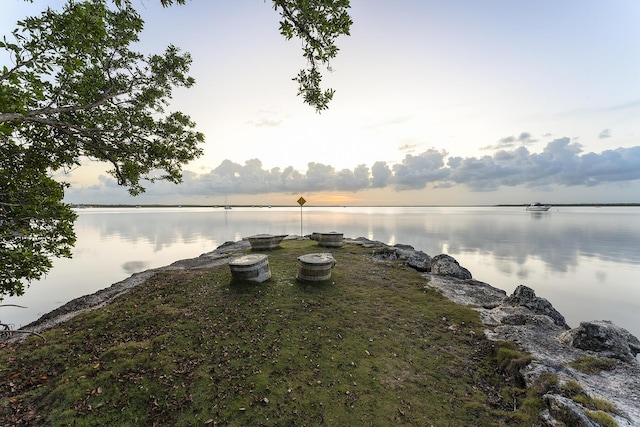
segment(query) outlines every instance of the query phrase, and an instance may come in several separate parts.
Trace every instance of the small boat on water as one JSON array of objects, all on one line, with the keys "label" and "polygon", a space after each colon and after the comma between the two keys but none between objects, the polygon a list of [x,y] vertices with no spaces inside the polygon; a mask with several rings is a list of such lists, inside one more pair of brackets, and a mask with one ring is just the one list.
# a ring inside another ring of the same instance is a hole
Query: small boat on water
[{"label": "small boat on water", "polygon": [[547,211],[552,207],[549,205],[545,205],[539,202],[535,202],[526,207],[527,212],[528,211],[537,212]]}]

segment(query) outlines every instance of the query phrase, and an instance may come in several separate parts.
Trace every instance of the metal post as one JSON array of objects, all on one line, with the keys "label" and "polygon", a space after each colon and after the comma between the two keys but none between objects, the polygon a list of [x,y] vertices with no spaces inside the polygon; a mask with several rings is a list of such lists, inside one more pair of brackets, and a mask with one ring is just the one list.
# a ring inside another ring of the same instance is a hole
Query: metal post
[{"label": "metal post", "polygon": [[302,208],[306,201],[303,197],[300,197],[297,201],[297,202],[300,206],[301,209],[300,214],[300,236],[302,239],[303,235],[303,231],[302,212]]}]

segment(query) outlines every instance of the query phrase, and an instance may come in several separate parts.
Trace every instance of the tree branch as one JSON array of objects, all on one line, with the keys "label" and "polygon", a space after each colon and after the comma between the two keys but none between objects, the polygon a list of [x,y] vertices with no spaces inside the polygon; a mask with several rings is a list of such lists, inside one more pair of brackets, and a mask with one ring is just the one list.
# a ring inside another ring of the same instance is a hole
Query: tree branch
[{"label": "tree branch", "polygon": [[21,113],[0,113],[0,123],[7,122],[16,122],[20,121],[46,123],[49,124],[51,123],[37,117],[43,115],[48,116],[57,114],[74,112],[79,111],[86,111],[104,104],[115,97],[126,94],[131,92],[125,90],[112,93],[108,92],[115,86],[111,86],[103,95],[100,99],[92,103],[78,106],[53,107],[49,107],[33,110],[23,114]]}]

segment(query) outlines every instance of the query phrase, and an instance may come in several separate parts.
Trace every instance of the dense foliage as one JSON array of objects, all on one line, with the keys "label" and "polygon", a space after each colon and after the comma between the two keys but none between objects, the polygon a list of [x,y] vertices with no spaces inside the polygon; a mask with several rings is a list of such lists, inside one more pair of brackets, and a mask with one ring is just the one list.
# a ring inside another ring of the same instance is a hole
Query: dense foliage
[{"label": "dense foliage", "polygon": [[165,108],[174,88],[193,86],[194,80],[187,75],[191,61],[191,56],[170,45],[162,55],[145,56],[131,49],[143,27],[143,20],[127,1],[112,6],[107,0],[91,0],[80,2],[69,1],[59,12],[48,8],[39,16],[24,18],[13,32],[13,40],[3,39],[0,45],[8,54],[11,64],[0,69],[0,158],[2,162],[0,189],[0,234],[2,243],[0,247],[0,294],[20,294],[23,290],[22,280],[37,279],[50,268],[50,257],[69,256],[75,237],[72,226],[75,216],[70,206],[62,202],[65,183],[54,181],[53,173],[75,168],[86,158],[111,164],[110,173],[134,195],[145,190],[140,181],[162,179],[180,183],[182,165],[201,154],[199,145],[204,139],[188,116],[179,112],[166,113]]}]

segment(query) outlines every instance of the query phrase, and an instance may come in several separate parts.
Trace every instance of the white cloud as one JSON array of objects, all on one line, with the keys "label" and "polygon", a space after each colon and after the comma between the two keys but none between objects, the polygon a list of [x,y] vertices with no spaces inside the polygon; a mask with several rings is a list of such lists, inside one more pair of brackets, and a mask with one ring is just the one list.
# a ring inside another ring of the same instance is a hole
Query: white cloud
[{"label": "white cloud", "polygon": [[609,138],[612,136],[611,133],[610,129],[604,129],[599,133],[598,138],[601,139]]},{"label": "white cloud", "polygon": [[[310,192],[355,192],[374,189],[385,189],[400,192],[411,190],[463,187],[472,192],[496,191],[502,188],[517,187],[541,190],[560,187],[594,187],[606,184],[640,180],[640,146],[603,151],[602,153],[584,152],[583,146],[565,137],[552,140],[537,154],[522,146],[512,150],[500,150],[492,155],[477,157],[448,157],[447,152],[431,149],[417,155],[407,154],[401,163],[391,165],[383,161],[375,162],[371,168],[362,163],[351,169],[336,170],[332,165],[314,162],[309,162],[306,172],[297,171],[292,167],[265,169],[259,159],[249,159],[242,165],[226,159],[211,171],[202,174],[186,171],[181,185],[161,182],[149,185],[145,194],[139,199],[127,199],[129,204],[141,200],[153,201],[172,197],[175,204],[194,196],[200,199],[233,194],[250,195],[279,193],[286,194]],[[113,179],[102,176],[98,185],[68,189],[67,200],[77,203],[109,203],[108,200],[123,200],[124,188],[118,187]]]}]

